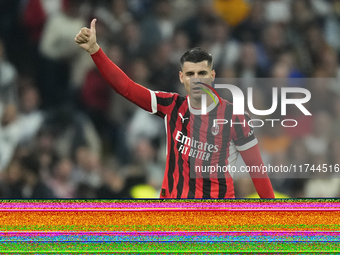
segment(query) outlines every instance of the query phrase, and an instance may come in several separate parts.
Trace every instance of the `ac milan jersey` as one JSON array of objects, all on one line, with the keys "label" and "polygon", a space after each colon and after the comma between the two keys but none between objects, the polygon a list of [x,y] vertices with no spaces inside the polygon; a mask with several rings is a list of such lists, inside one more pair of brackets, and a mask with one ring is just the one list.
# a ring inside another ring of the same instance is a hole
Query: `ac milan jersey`
[{"label": "ac milan jersey", "polygon": [[[250,118],[248,114],[242,115],[233,115],[233,105],[226,100],[222,100],[222,104],[211,104],[207,109],[207,115],[202,115],[200,109],[195,109],[190,106],[189,97],[184,97],[174,93],[158,92],[150,91],[151,95],[151,103],[152,113],[156,114],[165,120],[167,140],[167,159],[165,172],[161,192],[161,198],[235,198],[232,171],[222,171],[222,168],[226,170],[235,164],[237,159],[238,151],[246,150],[257,144],[252,128],[249,124]],[[216,171],[219,167],[220,171],[210,172],[206,170],[211,168],[212,165]],[[220,120],[224,120],[225,124],[216,124],[216,119]]]}]

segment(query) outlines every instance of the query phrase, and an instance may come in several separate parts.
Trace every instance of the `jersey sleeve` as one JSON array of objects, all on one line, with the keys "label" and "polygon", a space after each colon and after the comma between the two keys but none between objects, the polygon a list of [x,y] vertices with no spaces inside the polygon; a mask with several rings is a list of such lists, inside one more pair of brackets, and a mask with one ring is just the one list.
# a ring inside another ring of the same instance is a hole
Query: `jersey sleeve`
[{"label": "jersey sleeve", "polygon": [[152,91],[134,82],[117,66],[110,60],[100,48],[97,52],[91,55],[92,58],[98,69],[103,77],[108,83],[116,92],[143,109],[150,112],[153,112],[152,105]]},{"label": "jersey sleeve", "polygon": [[[269,178],[266,172],[256,172],[250,171],[249,173],[251,177],[257,192],[260,198],[275,198],[274,192]],[[251,166],[249,167],[255,166],[260,167],[257,169],[260,169],[263,165],[263,163],[258,144],[256,145],[251,148],[250,149],[245,151],[241,151],[240,153],[243,159],[247,166]]]},{"label": "jersey sleeve", "polygon": [[245,114],[243,115],[233,115],[232,120],[232,125],[233,129],[232,138],[235,144],[238,151],[244,151],[256,145],[258,142],[254,134],[254,128],[253,128],[249,113],[245,112]]},{"label": "jersey sleeve", "polygon": [[117,66],[110,60],[100,48],[97,52],[91,55],[92,58],[98,69],[103,77],[108,83],[116,92],[143,109],[149,112],[157,115],[163,118],[170,112],[174,105],[176,97],[179,95],[175,93],[171,93],[155,91],[150,90],[134,82]]},{"label": "jersey sleeve", "polygon": [[172,109],[173,109],[175,102],[177,96],[178,98],[178,94],[158,91],[150,91],[151,93],[151,103],[152,113],[157,115],[163,118],[166,116],[164,115],[170,114]]}]

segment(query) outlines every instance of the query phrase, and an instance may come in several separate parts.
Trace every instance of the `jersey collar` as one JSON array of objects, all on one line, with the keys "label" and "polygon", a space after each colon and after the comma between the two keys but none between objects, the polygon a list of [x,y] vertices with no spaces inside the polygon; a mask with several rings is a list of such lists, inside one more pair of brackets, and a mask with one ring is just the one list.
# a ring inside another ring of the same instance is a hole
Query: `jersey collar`
[{"label": "jersey collar", "polygon": [[[201,114],[201,109],[194,108],[191,106],[189,96],[187,96],[188,106],[190,113],[194,114],[195,115],[201,115],[202,113]],[[216,106],[214,102],[208,106],[207,109],[207,113],[208,113],[214,109],[217,105]],[[215,95],[215,101],[216,101],[218,105],[219,103],[218,99]]]}]

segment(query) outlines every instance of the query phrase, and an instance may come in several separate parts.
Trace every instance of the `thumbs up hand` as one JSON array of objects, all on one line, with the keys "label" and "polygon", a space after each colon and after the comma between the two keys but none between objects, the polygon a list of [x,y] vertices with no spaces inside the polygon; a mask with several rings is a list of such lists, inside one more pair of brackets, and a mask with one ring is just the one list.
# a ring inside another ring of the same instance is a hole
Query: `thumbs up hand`
[{"label": "thumbs up hand", "polygon": [[75,42],[82,48],[86,50],[88,53],[92,54],[96,53],[99,49],[100,48],[96,41],[96,33],[95,24],[97,20],[95,19],[93,19],[91,23],[90,30],[89,28],[83,27],[76,36],[75,38]]}]

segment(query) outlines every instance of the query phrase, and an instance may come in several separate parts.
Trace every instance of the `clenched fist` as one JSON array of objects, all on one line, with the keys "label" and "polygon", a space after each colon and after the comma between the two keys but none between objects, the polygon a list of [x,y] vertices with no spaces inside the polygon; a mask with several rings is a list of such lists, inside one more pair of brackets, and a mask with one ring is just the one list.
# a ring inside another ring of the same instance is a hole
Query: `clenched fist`
[{"label": "clenched fist", "polygon": [[96,41],[96,31],[95,27],[96,19],[93,19],[91,23],[90,29],[85,27],[82,28],[76,36],[75,38],[75,42],[82,48],[85,49],[88,53],[92,54],[96,53],[99,49],[100,48]]}]

